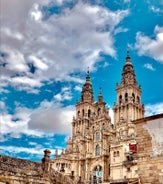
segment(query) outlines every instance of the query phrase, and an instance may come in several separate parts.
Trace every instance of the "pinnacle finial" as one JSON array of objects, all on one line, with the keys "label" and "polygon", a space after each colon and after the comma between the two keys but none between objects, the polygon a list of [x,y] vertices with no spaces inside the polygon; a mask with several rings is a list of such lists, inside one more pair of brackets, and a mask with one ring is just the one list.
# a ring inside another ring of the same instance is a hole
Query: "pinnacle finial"
[{"label": "pinnacle finial", "polygon": [[129,56],[129,50],[127,48],[127,56]]},{"label": "pinnacle finial", "polygon": [[130,54],[128,48],[127,49],[127,54],[126,59],[126,63],[130,64],[131,63],[130,60]]},{"label": "pinnacle finial", "polygon": [[99,87],[99,94],[102,94],[102,87]]},{"label": "pinnacle finial", "polygon": [[98,101],[99,102],[101,103],[103,100],[102,92],[102,88],[100,86],[99,90]]},{"label": "pinnacle finial", "polygon": [[129,49],[130,50],[129,46],[128,44],[126,49],[127,51],[127,57],[131,56],[130,55]]},{"label": "pinnacle finial", "polygon": [[87,69],[87,75],[88,77],[90,72],[89,71],[89,66]]},{"label": "pinnacle finial", "polygon": [[89,82],[90,82],[90,76],[89,67],[87,68],[87,72],[86,81]]}]

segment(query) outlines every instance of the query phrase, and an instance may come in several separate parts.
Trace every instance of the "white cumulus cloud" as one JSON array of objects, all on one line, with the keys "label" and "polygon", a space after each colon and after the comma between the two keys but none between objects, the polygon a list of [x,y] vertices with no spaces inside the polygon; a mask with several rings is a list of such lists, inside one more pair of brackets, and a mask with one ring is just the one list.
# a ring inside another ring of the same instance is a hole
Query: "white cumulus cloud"
[{"label": "white cumulus cloud", "polygon": [[163,46],[163,27],[156,25],[155,28],[154,32],[155,38],[150,38],[152,37],[147,36],[140,32],[137,33],[136,38],[136,42],[135,47],[138,51],[139,56],[140,55],[143,55],[148,56],[162,63],[163,63],[163,54],[162,50]]},{"label": "white cumulus cloud", "polygon": [[0,127],[1,137],[3,141],[3,136],[8,134],[12,137],[16,138],[20,138],[22,134],[30,135],[31,136],[35,136],[39,137],[44,135],[44,133],[40,131],[34,130],[28,128],[28,123],[30,119],[30,116],[32,111],[31,109],[23,108],[17,108],[14,114],[9,114],[7,111],[2,113],[1,116],[1,123]]},{"label": "white cumulus cloud", "polygon": [[69,87],[63,87],[61,90],[61,92],[55,95],[54,96],[54,100],[58,102],[61,102],[67,100],[71,100],[72,98],[71,88]]},{"label": "white cumulus cloud", "polygon": [[153,64],[147,63],[143,65],[143,67],[148,69],[152,71],[155,71],[155,68],[151,65]]},{"label": "white cumulus cloud", "polygon": [[151,11],[155,13],[161,13],[163,11],[161,9],[152,5],[151,4],[150,9]]},{"label": "white cumulus cloud", "polygon": [[[96,63],[99,62],[99,56],[101,52],[103,52],[113,57],[116,57],[116,52],[114,46],[114,36],[119,32],[127,31],[125,28],[118,28],[119,23],[129,14],[129,10],[122,10],[112,11],[104,7],[97,5],[92,5],[84,1],[77,1],[72,8],[68,7],[62,7],[63,1],[71,2],[67,0],[60,0],[55,3],[48,1],[30,0],[26,1],[12,0],[12,2],[8,0],[2,0],[1,7],[2,11],[0,15],[1,27],[0,33],[1,45],[3,55],[0,59],[4,64],[1,76],[4,80],[5,86],[10,85],[15,86],[15,80],[19,90],[21,89],[28,90],[30,88],[38,87],[38,84],[42,84],[42,81],[47,81],[51,79],[55,80],[79,82],[81,77],[72,78],[71,74],[75,72],[84,72],[89,65],[91,70],[96,70]],[[47,15],[45,10],[53,6],[61,6],[61,12],[58,14]],[[33,81],[31,86],[22,85],[22,77]],[[13,78],[17,75],[17,78],[12,80],[9,78]]]},{"label": "white cumulus cloud", "polygon": [[74,108],[73,106],[68,106],[64,107],[60,104],[56,104],[53,102],[51,102],[43,101],[39,108],[34,110],[30,117],[29,126],[30,129],[39,130],[46,132],[53,133],[61,134],[65,134],[70,135],[71,133],[71,123],[74,113],[75,113]]},{"label": "white cumulus cloud", "polygon": [[[38,108],[34,109],[31,109],[23,107],[18,107],[16,108],[14,113],[12,114],[8,113],[6,109],[1,115],[1,126],[0,124],[1,139],[3,142],[5,135],[9,135],[8,138],[10,137],[19,138],[24,134],[28,136],[34,136],[39,137],[51,135],[58,133],[57,134],[71,135],[71,123],[73,116],[75,113],[75,107],[73,106],[62,106],[62,104],[54,102],[55,101],[48,102],[50,101],[43,101]],[[5,108],[5,104],[2,102],[0,102],[1,108]]]},{"label": "white cumulus cloud", "polygon": [[147,104],[145,107],[145,115],[146,117],[149,116],[157,114],[159,114],[163,113],[163,103],[158,103],[154,104]]}]

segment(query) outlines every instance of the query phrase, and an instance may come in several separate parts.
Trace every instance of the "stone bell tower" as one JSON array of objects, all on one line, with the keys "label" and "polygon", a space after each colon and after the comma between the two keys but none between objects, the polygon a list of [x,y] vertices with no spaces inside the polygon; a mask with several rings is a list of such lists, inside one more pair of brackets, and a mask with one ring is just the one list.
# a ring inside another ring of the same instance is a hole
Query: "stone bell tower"
[{"label": "stone bell tower", "polygon": [[117,84],[116,87],[117,99],[114,105],[114,109],[113,107],[114,113],[114,120],[115,126],[122,118],[128,123],[132,120],[134,120],[145,117],[144,116],[144,106],[141,102],[141,88],[138,84],[136,78],[133,66],[131,62],[131,59],[128,51],[127,50],[126,62],[123,68],[122,75],[122,77],[120,85]]},{"label": "stone bell tower", "polygon": [[82,88],[82,94],[81,92],[80,102],[77,102],[76,105],[76,117],[77,123],[74,123],[74,120],[72,124],[73,126],[73,133],[72,137],[77,136],[79,134],[83,136],[85,136],[86,133],[89,125],[88,120],[92,114],[92,113],[94,110],[94,101],[93,90],[92,85],[90,81],[89,70],[87,73],[86,80]]}]

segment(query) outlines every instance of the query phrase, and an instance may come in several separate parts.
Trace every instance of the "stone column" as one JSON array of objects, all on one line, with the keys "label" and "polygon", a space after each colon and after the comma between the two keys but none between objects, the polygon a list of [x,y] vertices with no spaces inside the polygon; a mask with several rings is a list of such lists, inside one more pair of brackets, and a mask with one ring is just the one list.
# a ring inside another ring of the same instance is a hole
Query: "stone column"
[{"label": "stone column", "polygon": [[44,149],[44,156],[42,160],[42,166],[44,174],[47,173],[48,173],[49,169],[50,155],[51,154],[50,150],[46,149],[45,151]]}]

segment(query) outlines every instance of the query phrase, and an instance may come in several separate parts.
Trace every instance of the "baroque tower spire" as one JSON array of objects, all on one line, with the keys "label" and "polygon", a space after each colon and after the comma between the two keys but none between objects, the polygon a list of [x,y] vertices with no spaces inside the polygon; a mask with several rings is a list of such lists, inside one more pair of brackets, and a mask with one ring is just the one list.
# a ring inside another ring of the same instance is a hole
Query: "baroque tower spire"
[{"label": "baroque tower spire", "polygon": [[134,69],[132,63],[131,64],[131,59],[129,53],[129,51],[127,51],[126,62],[123,68],[122,77],[121,84],[122,86],[130,84],[137,85],[137,81],[135,75]]},{"label": "baroque tower spire", "polygon": [[80,100],[81,104],[83,102],[86,102],[93,103],[94,101],[93,91],[91,81],[90,83],[90,79],[89,70],[87,72],[86,80],[83,86],[82,91],[81,97]]},{"label": "baroque tower spire", "polygon": [[102,89],[101,86],[99,90],[101,91],[99,91],[98,100],[99,103],[102,103],[103,101]]},{"label": "baroque tower spire", "polygon": [[122,119],[122,115],[123,115],[123,119],[128,123],[132,120],[133,120],[145,117],[144,116],[144,106],[145,105],[141,104],[141,87],[139,86],[138,85],[135,74],[133,65],[132,65],[130,56],[128,50],[127,52],[126,61],[122,71],[122,77],[120,85],[117,84],[116,89],[117,95],[117,99],[114,105],[114,109],[113,107],[114,113],[114,123],[116,124]]}]

